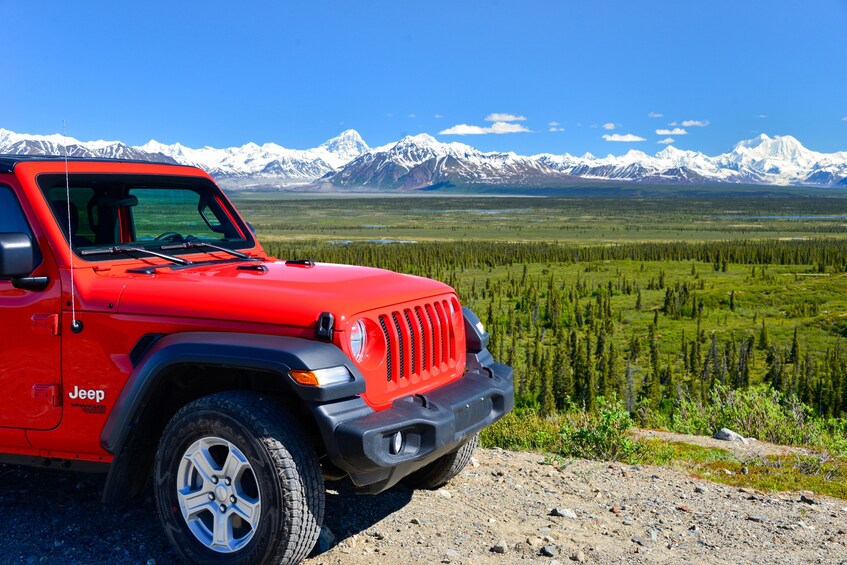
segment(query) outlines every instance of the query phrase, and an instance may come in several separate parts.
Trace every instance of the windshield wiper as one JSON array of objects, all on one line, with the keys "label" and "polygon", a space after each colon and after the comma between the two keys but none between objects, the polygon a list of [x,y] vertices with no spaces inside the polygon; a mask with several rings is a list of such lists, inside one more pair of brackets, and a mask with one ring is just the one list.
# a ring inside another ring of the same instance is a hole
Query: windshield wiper
[{"label": "windshield wiper", "polygon": [[159,246],[163,250],[188,249],[205,247],[228,253],[239,258],[251,260],[260,260],[260,258],[251,256],[247,254],[231,249],[220,246],[211,243],[200,241],[190,240],[184,242]]},{"label": "windshield wiper", "polygon": [[143,247],[129,246],[113,246],[113,247],[90,249],[84,249],[79,251],[79,255],[116,254],[121,254],[131,252],[143,253],[157,257],[182,265],[190,265],[194,262],[182,258],[150,250]]}]

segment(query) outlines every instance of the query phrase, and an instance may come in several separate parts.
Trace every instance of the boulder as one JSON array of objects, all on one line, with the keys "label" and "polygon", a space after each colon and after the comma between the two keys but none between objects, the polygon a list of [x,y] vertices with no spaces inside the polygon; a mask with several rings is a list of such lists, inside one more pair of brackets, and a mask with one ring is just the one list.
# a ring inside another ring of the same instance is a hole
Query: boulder
[{"label": "boulder", "polygon": [[727,428],[722,428],[714,434],[713,438],[721,440],[739,442],[746,444],[749,442],[744,437],[737,433]]}]

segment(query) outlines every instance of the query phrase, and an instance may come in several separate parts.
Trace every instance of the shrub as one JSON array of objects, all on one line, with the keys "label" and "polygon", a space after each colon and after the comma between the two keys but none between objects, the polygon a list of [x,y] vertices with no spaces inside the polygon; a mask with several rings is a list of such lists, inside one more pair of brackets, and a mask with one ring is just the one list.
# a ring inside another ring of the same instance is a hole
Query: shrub
[{"label": "shrub", "polygon": [[821,445],[820,429],[813,419],[813,410],[799,402],[795,396],[785,396],[766,385],[734,390],[722,385],[715,385],[705,405],[688,399],[681,401],[672,419],[672,429],[681,433],[710,435],[724,426],[744,435],[779,444],[794,445]]},{"label": "shrub", "polygon": [[633,427],[633,421],[620,400],[607,401],[604,397],[597,397],[598,408],[596,413],[576,412],[572,429],[563,429],[560,433],[564,450],[570,455],[582,458],[613,461],[630,460],[637,450],[637,444],[629,434],[629,430]]},{"label": "shrub", "polygon": [[560,431],[562,427],[562,418],[557,416],[543,417],[539,414],[536,407],[518,407],[493,425],[486,428],[480,433],[480,446],[485,447],[498,447],[504,449],[521,451],[532,450],[537,451],[558,452],[560,445]]}]

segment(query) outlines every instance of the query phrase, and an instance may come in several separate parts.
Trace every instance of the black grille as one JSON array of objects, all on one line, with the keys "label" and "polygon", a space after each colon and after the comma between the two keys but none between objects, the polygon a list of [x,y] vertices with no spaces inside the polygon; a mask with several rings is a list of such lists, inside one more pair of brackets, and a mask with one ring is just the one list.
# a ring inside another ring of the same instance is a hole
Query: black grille
[{"label": "black grille", "polygon": [[[424,380],[448,370],[458,354],[455,331],[448,300],[434,300],[434,301],[401,307],[394,311],[384,311],[377,314],[371,319],[379,323],[385,342],[385,374],[387,383],[394,383],[390,386],[407,387],[416,383],[417,379]],[[380,376],[383,369],[379,369]]]},{"label": "black grille", "polygon": [[409,310],[404,311],[404,316],[408,326],[410,334],[411,352],[411,363],[410,374],[417,374],[417,364],[416,345],[417,337],[414,325],[413,324],[409,315]]},{"label": "black grille", "polygon": [[420,312],[420,307],[415,308],[415,313],[421,332],[421,344],[422,342],[421,353],[422,361],[421,368],[422,372],[428,370],[427,359],[427,353],[428,349],[426,341],[426,333]]},{"label": "black grille", "polygon": [[392,313],[392,319],[397,332],[398,340],[399,362],[399,378],[406,378],[405,352],[403,334],[396,313]]},{"label": "black grille", "polygon": [[386,358],[387,378],[388,382],[392,380],[392,358],[391,341],[387,326],[385,322],[385,316],[379,316],[379,322],[385,337],[386,345]]},{"label": "black grille", "polygon": [[446,323],[447,321],[445,313],[442,304],[438,303],[434,304],[436,318],[439,324],[439,333],[441,341],[441,346],[440,350],[443,364],[447,362],[449,329]]},{"label": "black grille", "polygon": [[430,307],[427,305],[424,310],[429,323],[429,326],[431,330],[430,334],[432,337],[431,342],[432,362],[434,366],[438,362],[438,357],[436,353],[436,341],[437,337],[436,332],[436,327],[433,321],[432,317],[430,313]]}]

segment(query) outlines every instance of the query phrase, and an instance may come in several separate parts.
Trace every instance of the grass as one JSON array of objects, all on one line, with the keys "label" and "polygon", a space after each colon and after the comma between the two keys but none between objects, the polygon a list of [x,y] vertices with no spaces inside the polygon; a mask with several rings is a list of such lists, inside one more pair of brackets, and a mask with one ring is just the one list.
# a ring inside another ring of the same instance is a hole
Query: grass
[{"label": "grass", "polygon": [[[725,266],[679,258],[664,261],[600,260],[469,262],[449,264],[450,253],[490,242],[542,242],[610,247],[625,243],[678,242],[688,243],[805,240],[816,247],[824,238],[829,246],[847,241],[847,193],[768,190],[758,188],[752,192],[655,196],[643,197],[636,189],[623,198],[592,196],[546,198],[372,195],[336,196],[238,192],[231,196],[265,242],[297,255],[323,261],[322,252],[342,242],[396,241],[445,243],[422,260],[393,268],[444,280],[455,286],[464,304],[483,316],[491,304],[496,318],[518,311],[517,334],[499,336],[499,358],[516,344],[518,353],[512,363],[519,380],[530,377],[523,352],[532,350],[537,336],[532,330],[543,307],[548,286],[567,289],[578,283],[594,290],[625,281],[641,290],[641,308],[636,308],[637,294],[614,291],[609,302],[615,321],[610,336],[621,353],[634,338],[645,342],[649,325],[657,318],[660,363],[679,367],[682,337],[697,338],[705,350],[713,333],[721,345],[731,337],[758,336],[764,319],[769,341],[785,348],[797,329],[801,348],[819,360],[827,348],[840,348],[847,331],[847,278],[841,265],[800,264],[789,257],[782,264],[756,265],[730,263]],[[616,409],[612,421],[575,409],[543,418],[531,403],[521,407],[481,433],[482,446],[546,452],[559,457],[585,456],[676,467],[690,474],[726,484],[769,491],[808,490],[847,499],[847,463],[843,457],[829,457],[822,449],[847,454],[847,425],[843,419],[821,420],[814,438],[820,453],[742,461],[729,451],[655,440],[637,442],[621,431],[631,426]],[[671,316],[661,312],[667,287],[688,283],[704,306],[700,316]],[[689,418],[690,432],[711,433],[703,429],[733,415],[724,410]],[[383,265],[398,246],[373,245],[365,250],[368,264]],[[751,383],[763,381],[766,351],[757,348],[752,362]],[[539,294],[530,305],[513,284],[525,274]],[[639,384],[648,371],[644,356],[634,364],[634,381]],[[560,344],[549,330],[540,334],[542,346],[551,351]],[[781,423],[772,439],[794,441]],[[662,277],[664,289],[650,284]],[[593,299],[583,296],[580,308]]]},{"label": "grass", "polygon": [[[660,439],[634,440],[629,433],[633,422],[613,403],[607,403],[598,416],[579,411],[545,417],[540,416],[535,408],[528,407],[518,408],[498,422],[481,432],[479,445],[519,451],[535,451],[549,454],[551,460],[562,463],[574,457],[670,467],[696,477],[732,486],[748,488],[766,492],[809,491],[819,494],[847,499],[847,457],[829,455],[825,450],[808,450],[806,454],[797,453],[759,458],[743,458],[728,450]],[[573,440],[581,437],[592,440],[587,444]],[[609,427],[609,420],[618,424]]]},{"label": "grass", "polygon": [[785,190],[761,199],[761,194],[676,197],[642,197],[637,193],[624,198],[596,197],[562,198],[394,195],[369,194],[352,196],[263,192],[232,192],[233,201],[256,228],[263,240],[315,239],[320,240],[414,240],[543,241],[599,245],[638,241],[711,241],[731,239],[761,239],[827,237],[847,237],[847,199],[836,192],[821,197],[808,190],[800,197]]},{"label": "grass", "polygon": [[770,456],[766,458],[742,459],[727,450],[698,446],[684,443],[659,440],[640,441],[639,463],[673,467],[696,477],[732,486],[748,488],[766,492],[811,491],[818,494],[847,499],[847,460],[830,456],[825,453],[797,454]]}]

